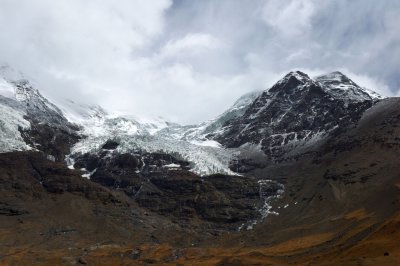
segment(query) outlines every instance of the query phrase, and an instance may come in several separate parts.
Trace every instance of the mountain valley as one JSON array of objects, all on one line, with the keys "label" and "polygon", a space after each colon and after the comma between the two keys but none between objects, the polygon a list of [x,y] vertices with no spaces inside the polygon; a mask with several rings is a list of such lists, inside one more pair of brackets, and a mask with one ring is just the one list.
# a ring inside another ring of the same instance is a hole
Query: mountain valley
[{"label": "mountain valley", "polygon": [[400,153],[400,99],[395,97],[386,98],[357,84],[339,71],[312,78],[301,71],[291,71],[270,88],[244,95],[229,109],[215,119],[195,125],[181,125],[158,118],[149,119],[111,114],[99,106],[87,106],[67,100],[59,105],[40,94],[39,87],[14,70],[4,67],[0,70],[0,243],[0,265],[112,265],[116,264],[131,265],[396,265],[400,260],[398,241],[400,237],[400,167],[398,160]]}]

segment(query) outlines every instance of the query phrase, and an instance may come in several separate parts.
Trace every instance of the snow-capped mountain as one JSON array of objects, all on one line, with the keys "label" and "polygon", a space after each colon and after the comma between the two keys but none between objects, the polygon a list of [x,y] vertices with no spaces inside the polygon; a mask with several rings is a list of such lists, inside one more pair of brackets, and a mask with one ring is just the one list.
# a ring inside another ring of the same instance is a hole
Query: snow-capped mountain
[{"label": "snow-capped mountain", "polygon": [[[215,119],[196,125],[182,126],[178,124],[169,122],[161,118],[138,118],[130,116],[123,116],[109,115],[103,110],[99,111],[99,107],[94,109],[94,115],[89,114],[85,116],[84,133],[87,137],[73,147],[71,157],[87,153],[101,153],[102,147],[107,140],[113,140],[119,143],[116,149],[116,153],[134,153],[141,152],[178,154],[183,159],[192,163],[192,171],[202,175],[206,175],[214,173],[218,173],[235,174],[229,168],[229,164],[237,150],[235,149],[228,149],[223,147],[217,142],[211,139],[210,136],[215,134],[222,126],[225,123],[231,119],[239,117],[244,114],[247,108],[252,102],[261,92],[253,92],[245,95],[235,102],[233,106]],[[80,122],[77,119],[73,122]]]},{"label": "snow-capped mountain", "polygon": [[[186,141],[156,133],[165,128],[178,126],[161,118],[138,118],[131,116],[121,116],[110,114],[99,106],[92,106],[81,104],[68,100],[61,103],[59,108],[44,97],[40,93],[24,76],[16,74],[8,68],[3,68],[2,77],[0,81],[0,107],[2,112],[1,118],[1,139],[0,148],[2,152],[17,150],[25,150],[35,148],[47,152],[52,158],[61,159],[65,154],[54,147],[57,142],[57,138],[47,137],[48,133],[58,130],[63,132],[55,134],[63,143],[70,144],[74,143],[70,136],[76,140],[82,138],[79,142],[72,146],[70,158],[86,153],[96,153],[102,151],[102,146],[109,140],[117,140],[120,144],[116,152],[121,153],[133,153],[141,151],[171,153],[179,154],[182,158],[193,163],[192,171],[201,174],[208,174],[216,172],[227,173],[234,173],[227,167],[232,157],[232,152],[220,147],[199,146]],[[13,75],[9,75],[10,71]]]},{"label": "snow-capped mountain", "polygon": [[213,147],[202,145],[197,145],[188,141],[179,139],[163,134],[158,134],[159,131],[169,127],[176,127],[176,125],[163,120],[140,120],[133,117],[110,115],[104,112],[99,113],[97,108],[95,111],[96,115],[90,115],[83,125],[83,135],[86,137],[72,147],[70,158],[75,158],[87,153],[95,154],[99,154],[104,151],[103,146],[109,140],[115,141],[118,145],[113,152],[121,154],[125,153],[138,154],[145,152],[150,153],[159,153],[176,154],[182,159],[193,163],[192,171],[202,175],[214,173],[223,173],[234,174],[228,167],[233,155],[233,151],[220,147]]},{"label": "snow-capped mountain", "polygon": [[71,153],[67,160],[71,167],[77,158],[87,153],[94,154],[100,154],[104,151],[103,146],[108,141],[113,141],[119,144],[111,153],[116,154],[122,154],[126,153],[135,154],[152,153],[159,153],[174,154],[181,159],[192,163],[191,170],[199,174],[204,175],[215,173],[221,173],[234,174],[228,167],[233,155],[233,150],[220,147],[220,145],[215,145],[215,141],[207,140],[195,141],[191,142],[172,134],[166,134],[165,132],[169,133],[176,129],[180,130],[180,134],[185,127],[168,121],[160,117],[152,117],[148,118],[114,114],[111,114],[99,106],[92,106],[81,104],[71,101],[66,101],[60,104],[63,112],[70,122],[80,125],[81,131],[82,139],[71,148]]},{"label": "snow-capped mountain", "polygon": [[102,135],[115,134],[148,135],[153,135],[164,128],[171,126],[174,124],[161,117],[152,117],[148,118],[144,117],[138,117],[130,115],[125,115],[113,113],[110,113],[99,105],[90,105],[73,101],[68,99],[61,100],[56,103],[62,111],[65,117],[72,123],[82,125],[84,131],[83,135]]},{"label": "snow-capped mountain", "polygon": [[226,122],[232,119],[242,116],[250,105],[263,91],[255,91],[246,94],[239,98],[233,105],[220,115],[217,117],[208,121],[201,123],[198,125],[192,125],[182,126],[177,124],[169,126],[157,132],[157,135],[178,140],[188,141],[194,144],[204,146],[220,147],[220,144],[212,139],[212,136],[216,134],[222,127]]},{"label": "snow-capped mountain", "polygon": [[364,88],[362,88],[346,76],[339,71],[335,71],[327,74],[315,77],[314,80],[330,88],[329,92],[334,96],[343,98],[344,100],[348,99],[350,101],[358,101],[374,99],[383,99],[384,97],[377,93],[371,90]]},{"label": "snow-capped mountain", "polygon": [[334,72],[313,79],[299,71],[289,73],[268,90],[249,93],[237,100],[233,106],[216,118],[198,125],[182,126],[159,117],[153,118],[140,118],[132,116],[111,114],[99,106],[91,106],[67,100],[54,104],[44,97],[35,86],[21,74],[7,67],[1,67],[0,72],[0,102],[1,114],[0,119],[1,133],[0,150],[4,152],[14,150],[37,149],[43,151],[56,160],[62,161],[66,155],[71,168],[75,159],[86,154],[102,154],[106,143],[111,141],[117,144],[112,150],[108,150],[109,156],[128,153],[132,154],[155,153],[173,154],[180,159],[191,163],[191,170],[201,175],[216,173],[235,174],[229,167],[230,163],[242,149],[243,144],[254,144],[272,159],[276,159],[284,153],[296,151],[300,147],[306,147],[337,130],[342,130],[356,123],[363,112],[382,97],[360,87],[340,72]]},{"label": "snow-capped mountain", "polygon": [[68,121],[60,109],[41,94],[34,83],[29,80],[22,74],[8,66],[4,66],[0,68],[0,107],[3,111],[0,117],[0,123],[4,125],[4,129],[1,131],[2,137],[0,141],[1,152],[16,150],[25,150],[36,149],[47,153],[50,158],[61,161],[68,152],[69,146],[79,138],[77,133],[80,129],[78,125],[73,124]]},{"label": "snow-capped mountain", "polygon": [[25,119],[26,113],[22,105],[17,102],[5,97],[0,94],[0,152],[7,152],[17,150],[25,150],[32,149],[25,142],[22,137],[19,130],[21,128],[26,130],[30,128],[30,123]]},{"label": "snow-capped mountain", "polygon": [[27,150],[32,149],[24,140],[20,132],[21,129],[26,130],[30,128],[30,123],[26,118],[27,114],[27,110],[26,106],[23,102],[24,98],[23,92],[17,88],[16,83],[19,80],[24,80],[24,78],[21,74],[7,66],[2,66],[0,69],[0,139],[0,152],[6,152],[16,150]]},{"label": "snow-capped mountain", "polygon": [[340,72],[335,72],[312,79],[307,75],[299,71],[295,71],[288,74],[268,90],[264,91],[247,109],[242,116],[228,121],[213,138],[227,147],[239,147],[244,144],[249,143],[259,145],[264,152],[272,159],[282,159],[282,156],[297,152],[299,148],[305,148],[329,135],[333,130],[342,130],[356,123],[364,111],[373,105],[379,98],[360,87]]},{"label": "snow-capped mountain", "polygon": [[15,103],[18,103],[25,112],[28,120],[33,120],[37,123],[46,124],[52,127],[62,128],[64,130],[68,130],[70,125],[65,117],[63,112],[54,104],[41,94],[35,83],[28,79],[21,73],[20,73],[8,66],[0,67],[0,95]]}]

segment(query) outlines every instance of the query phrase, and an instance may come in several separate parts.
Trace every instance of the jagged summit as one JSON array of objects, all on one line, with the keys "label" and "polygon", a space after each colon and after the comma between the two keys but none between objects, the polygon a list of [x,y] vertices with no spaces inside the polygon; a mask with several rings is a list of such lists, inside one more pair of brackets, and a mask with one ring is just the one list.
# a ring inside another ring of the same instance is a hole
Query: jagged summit
[{"label": "jagged summit", "polygon": [[375,100],[366,90],[360,87],[340,72],[333,72],[315,79],[300,71],[293,71],[286,75],[268,90],[264,91],[249,107],[241,117],[228,121],[224,126],[215,136],[215,140],[229,147],[239,147],[244,144],[251,143],[261,146],[262,150],[272,158],[279,158],[289,151],[294,151],[293,146],[306,146],[328,135],[337,128],[345,128],[354,124],[365,110],[372,106]]},{"label": "jagged summit", "polygon": [[338,71],[333,72],[315,77],[315,79],[314,80],[321,83],[334,89],[347,89],[358,88],[356,89],[362,88],[358,85],[352,80],[342,73]]},{"label": "jagged summit", "polygon": [[36,109],[45,112],[51,110],[61,115],[63,114],[60,109],[41,94],[37,88],[37,85],[30,80],[26,78],[24,74],[14,69],[7,65],[2,65],[4,66],[0,66],[0,95],[12,99],[14,99],[26,106],[26,108],[31,109]]},{"label": "jagged summit", "polygon": [[310,79],[310,77],[305,73],[301,71],[297,71],[299,70],[295,71],[292,71],[290,72],[286,75],[285,75],[284,79],[287,78],[285,79],[293,77],[301,81],[306,81]]},{"label": "jagged summit", "polygon": [[0,152],[5,152],[15,150],[25,150],[36,149],[44,152],[54,160],[63,161],[65,156],[69,151],[68,146],[73,143],[78,139],[77,133],[79,127],[68,122],[63,113],[59,108],[40,93],[36,86],[21,73],[16,71],[8,66],[0,67],[0,125],[5,124],[4,129],[0,133],[1,137],[0,142]]},{"label": "jagged summit", "polygon": [[[66,100],[62,103],[55,105],[41,95],[35,86],[21,74],[7,68],[0,68],[0,74],[5,72],[4,77],[0,76],[0,95],[10,98],[7,109],[11,103],[18,107],[18,119],[7,118],[7,121],[13,120],[20,121],[21,126],[28,127],[30,121],[34,125],[48,125],[66,132],[79,132],[84,138],[72,148],[74,153],[98,152],[107,140],[117,140],[120,144],[117,149],[120,152],[131,152],[144,149],[150,152],[163,151],[173,153],[178,153],[185,159],[194,163],[194,170],[199,173],[206,174],[217,172],[231,173],[227,166],[233,153],[225,148],[236,148],[249,143],[260,145],[263,151],[274,158],[285,150],[280,147],[309,143],[339,127],[345,127],[355,122],[364,110],[372,105],[375,100],[366,90],[360,87],[340,72],[334,72],[314,78],[301,71],[291,71],[268,90],[255,92],[244,95],[230,108],[215,119],[194,126],[181,126],[162,119],[142,119],[132,116],[111,115],[99,106],[91,106]],[[13,132],[17,132],[19,126],[13,123]],[[80,127],[73,127],[70,122],[77,123]],[[24,147],[22,141],[18,147]],[[23,118],[28,117],[28,122]]]},{"label": "jagged summit", "polygon": [[350,101],[360,101],[380,99],[384,98],[384,97],[375,92],[361,87],[348,77],[342,73],[338,71],[333,72],[315,77],[314,80],[322,84],[328,88],[330,93],[335,97],[341,97]]},{"label": "jagged summit", "polygon": [[312,81],[310,77],[306,74],[300,71],[292,71],[287,74],[273,86],[268,90],[271,92],[285,91],[289,92],[295,89],[300,86]]},{"label": "jagged summit", "polygon": [[365,88],[363,88],[341,72],[337,71],[332,72],[312,78],[306,74],[300,71],[292,71],[287,74],[267,91],[273,93],[277,92],[291,94],[296,90],[301,90],[319,87],[334,98],[341,98],[347,101],[360,101],[382,99],[385,97],[375,92]]},{"label": "jagged summit", "polygon": [[7,65],[2,65],[0,68],[0,95],[10,98],[15,99],[21,102],[30,102],[34,101],[39,98],[45,101],[45,99],[40,93],[35,84],[22,73]]}]

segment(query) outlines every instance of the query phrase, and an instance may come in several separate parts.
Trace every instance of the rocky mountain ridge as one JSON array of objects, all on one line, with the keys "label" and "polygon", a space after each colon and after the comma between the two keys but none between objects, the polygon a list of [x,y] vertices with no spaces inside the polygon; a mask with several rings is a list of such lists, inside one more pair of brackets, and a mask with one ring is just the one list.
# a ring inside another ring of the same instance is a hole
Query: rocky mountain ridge
[{"label": "rocky mountain ridge", "polygon": [[400,103],[399,98],[379,99],[340,73],[333,73],[312,79],[302,72],[291,72],[269,90],[246,97],[218,118],[197,126],[181,126],[163,121],[141,121],[137,118],[111,115],[98,106],[90,107],[70,102],[57,107],[43,97],[30,82],[15,82],[0,78],[0,132],[3,137],[0,142],[0,262],[7,265],[74,265],[78,264],[103,265],[123,264],[130,265],[192,265],[197,262],[207,265],[353,265],[395,265],[400,257],[398,242],[400,201],[399,197]]},{"label": "rocky mountain ridge", "polygon": [[293,155],[298,152],[304,152],[311,146],[325,139],[339,130],[344,130],[355,125],[365,110],[369,108],[380,99],[361,87],[339,72],[335,72],[312,79],[304,73],[297,71],[288,74],[268,90],[264,91],[248,108],[242,116],[231,120],[224,124],[220,131],[210,137],[226,146],[233,148],[239,147],[245,144],[251,144],[258,145],[263,152],[273,161],[280,160]]},{"label": "rocky mountain ridge", "polygon": [[[57,151],[39,139],[39,134],[50,127],[60,132],[59,137],[64,142],[72,144],[69,159],[87,153],[99,153],[105,142],[109,140],[117,141],[119,145],[117,149],[118,153],[135,153],[142,151],[160,153],[178,154],[183,159],[192,163],[192,171],[201,174],[226,173],[232,175],[234,167],[230,166],[230,162],[243,151],[243,144],[254,146],[253,150],[261,149],[271,160],[282,160],[288,155],[304,152],[314,143],[322,140],[336,130],[343,130],[357,121],[362,113],[382,97],[363,89],[338,71],[312,79],[302,72],[291,72],[269,89],[262,92],[255,92],[244,95],[232,107],[215,119],[194,126],[182,126],[160,119],[145,120],[127,116],[118,116],[109,114],[99,106],[80,105],[71,101],[59,108],[45,98],[40,93],[28,80],[21,76],[10,78],[3,74],[2,82],[3,88],[1,93],[3,101],[18,107],[18,119],[13,121],[22,121],[13,128],[18,136],[15,127],[27,128],[31,126],[30,132],[36,132],[36,137],[32,137],[20,130],[25,141],[19,140],[16,145],[21,149],[36,149],[40,145],[49,151],[49,155],[60,160],[69,153],[65,147]],[[2,68],[5,73],[7,68]]]}]

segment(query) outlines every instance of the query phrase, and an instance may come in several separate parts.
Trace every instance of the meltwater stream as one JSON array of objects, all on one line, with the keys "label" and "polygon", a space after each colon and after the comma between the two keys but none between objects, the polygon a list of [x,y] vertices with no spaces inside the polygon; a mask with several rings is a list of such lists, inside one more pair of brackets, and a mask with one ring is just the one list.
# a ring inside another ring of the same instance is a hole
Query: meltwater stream
[{"label": "meltwater stream", "polygon": [[278,199],[283,196],[284,190],[284,185],[276,181],[266,179],[264,180],[260,180],[257,182],[259,186],[259,195],[261,203],[257,210],[260,214],[260,217],[242,224],[238,229],[238,231],[247,230],[252,230],[254,225],[258,224],[258,223],[263,221],[268,215],[279,215],[279,213],[275,211],[272,211],[272,205],[271,205],[274,200]]}]

